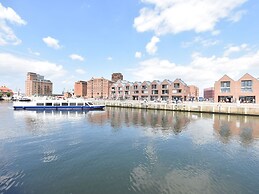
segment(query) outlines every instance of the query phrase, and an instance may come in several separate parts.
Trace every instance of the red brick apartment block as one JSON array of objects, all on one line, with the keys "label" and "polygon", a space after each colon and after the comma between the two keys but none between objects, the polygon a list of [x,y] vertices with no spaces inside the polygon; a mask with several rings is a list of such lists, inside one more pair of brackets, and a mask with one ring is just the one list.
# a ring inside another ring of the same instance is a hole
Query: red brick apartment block
[{"label": "red brick apartment block", "polygon": [[247,73],[246,74],[242,76],[239,80],[236,81],[229,77],[230,76],[224,75],[222,78],[215,82],[214,86],[215,90],[214,99],[217,102],[238,102],[238,101],[242,103],[258,103],[259,101],[259,80]]}]

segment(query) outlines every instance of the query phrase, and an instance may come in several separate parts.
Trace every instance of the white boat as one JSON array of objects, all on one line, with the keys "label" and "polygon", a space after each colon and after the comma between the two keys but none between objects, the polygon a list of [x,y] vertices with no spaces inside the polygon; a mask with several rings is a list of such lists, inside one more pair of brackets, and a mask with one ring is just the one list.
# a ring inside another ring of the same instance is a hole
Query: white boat
[{"label": "white boat", "polygon": [[45,99],[43,100],[33,100],[28,102],[26,101],[15,101],[13,102],[13,106],[14,110],[100,110],[104,109],[105,106],[103,105],[95,105],[91,102],[86,100],[80,99],[65,99],[60,100],[60,99],[55,100],[51,99]]}]

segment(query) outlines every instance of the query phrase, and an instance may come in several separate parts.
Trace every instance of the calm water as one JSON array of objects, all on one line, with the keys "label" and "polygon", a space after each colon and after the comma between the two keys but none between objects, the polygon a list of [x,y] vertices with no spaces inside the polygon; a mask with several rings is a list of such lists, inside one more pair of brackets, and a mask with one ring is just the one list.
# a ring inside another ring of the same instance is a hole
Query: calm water
[{"label": "calm water", "polygon": [[38,111],[12,111],[12,104],[0,102],[0,193],[49,193],[86,193],[93,194],[97,193],[114,194],[141,193],[207,193],[259,193],[259,117],[249,117],[169,112],[163,111],[150,111],[131,109],[108,108],[104,111],[81,112],[77,111],[48,112]]}]

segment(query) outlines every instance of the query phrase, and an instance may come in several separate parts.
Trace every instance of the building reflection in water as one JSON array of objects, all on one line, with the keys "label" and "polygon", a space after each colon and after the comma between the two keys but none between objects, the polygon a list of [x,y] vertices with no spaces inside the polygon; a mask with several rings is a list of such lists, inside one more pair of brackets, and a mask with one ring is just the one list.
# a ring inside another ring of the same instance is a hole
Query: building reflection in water
[{"label": "building reflection in water", "polygon": [[63,128],[47,127],[53,123],[63,123],[64,121],[68,121],[73,124],[82,119],[86,122],[98,125],[111,125],[114,132],[120,131],[124,126],[128,127],[132,126],[139,127],[144,131],[146,135],[151,136],[156,135],[160,136],[177,135],[186,130],[194,136],[201,135],[192,133],[203,133],[214,132],[223,143],[227,143],[234,137],[238,136],[243,144],[250,144],[254,138],[259,138],[259,117],[242,116],[232,115],[191,113],[183,112],[163,111],[138,109],[112,108],[106,107],[105,111],[14,111],[14,118],[22,120],[26,125],[26,130],[32,133],[47,133],[47,130],[59,130]]},{"label": "building reflection in water", "polygon": [[227,143],[233,138],[238,137],[241,143],[245,145],[252,143],[254,139],[258,139],[259,137],[259,118],[257,117],[247,116],[227,115],[221,115],[219,114],[214,116],[214,123],[213,127],[216,134],[218,134],[219,138],[223,143]]}]

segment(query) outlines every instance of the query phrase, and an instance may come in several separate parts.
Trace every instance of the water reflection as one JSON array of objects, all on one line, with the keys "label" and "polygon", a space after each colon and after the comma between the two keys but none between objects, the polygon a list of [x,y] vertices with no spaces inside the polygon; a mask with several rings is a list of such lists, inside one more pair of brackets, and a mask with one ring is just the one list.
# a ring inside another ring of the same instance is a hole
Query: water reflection
[{"label": "water reflection", "polygon": [[108,193],[116,194],[121,193],[250,193],[256,193],[258,179],[259,117],[249,117],[178,112],[134,109],[112,108],[107,108],[103,111],[15,111],[7,108],[7,115],[3,114],[6,122],[0,125],[0,193]]},{"label": "water reflection", "polygon": [[[220,141],[227,143],[233,138],[239,137],[241,144],[251,144],[255,138],[259,138],[259,117],[253,117],[230,115],[190,113],[166,111],[147,110],[138,109],[106,108],[106,111],[14,111],[13,114],[15,119],[23,119],[26,125],[26,130],[30,130],[31,133],[39,133],[50,132],[44,130],[55,130],[55,125],[52,128],[48,127],[52,123],[63,123],[69,121],[74,121],[75,122],[84,119],[88,122],[98,125],[104,125],[109,123],[114,130],[114,132],[119,131],[125,126],[127,127],[131,126],[140,127],[146,136],[156,136],[160,137],[162,136],[166,137],[180,134],[184,131],[192,136],[194,141],[198,144],[208,143],[210,139],[216,134]],[[215,134],[213,132],[214,129]]]},{"label": "water reflection", "polygon": [[245,145],[251,144],[252,143],[254,139],[258,139],[259,137],[259,117],[235,116],[237,115],[215,115],[213,128],[214,128],[220,139],[223,143],[227,143],[233,138],[238,137],[241,143]]}]

